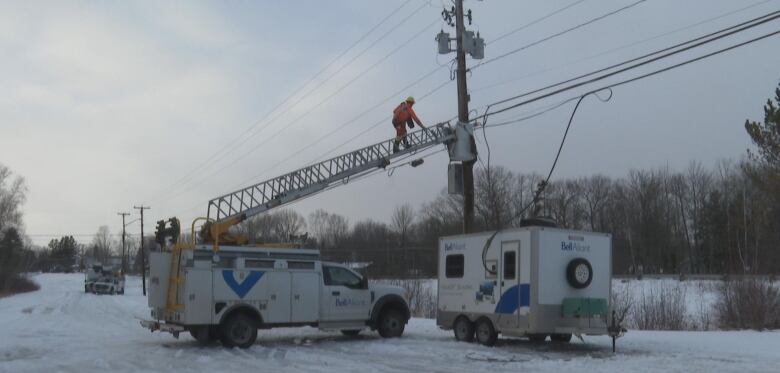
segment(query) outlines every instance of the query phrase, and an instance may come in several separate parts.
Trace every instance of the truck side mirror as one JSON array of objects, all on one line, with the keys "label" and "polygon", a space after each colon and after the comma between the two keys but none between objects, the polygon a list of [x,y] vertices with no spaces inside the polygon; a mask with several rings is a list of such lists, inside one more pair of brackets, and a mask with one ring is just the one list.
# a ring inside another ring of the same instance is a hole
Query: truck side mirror
[{"label": "truck side mirror", "polygon": [[368,280],[367,276],[363,276],[361,279],[361,289],[368,289]]}]

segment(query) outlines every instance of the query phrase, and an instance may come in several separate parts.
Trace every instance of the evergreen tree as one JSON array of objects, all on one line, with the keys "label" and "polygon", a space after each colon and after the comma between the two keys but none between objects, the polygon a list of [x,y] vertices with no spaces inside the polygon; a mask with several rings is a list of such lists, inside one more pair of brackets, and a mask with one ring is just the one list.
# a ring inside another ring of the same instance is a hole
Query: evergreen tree
[{"label": "evergreen tree", "polygon": [[768,187],[775,191],[780,187],[780,84],[775,91],[774,104],[770,98],[764,107],[764,123],[754,121],[746,120],[745,124],[745,128],[752,141],[758,147],[757,152],[748,151],[750,158],[755,161],[760,165],[758,172],[761,180]]}]

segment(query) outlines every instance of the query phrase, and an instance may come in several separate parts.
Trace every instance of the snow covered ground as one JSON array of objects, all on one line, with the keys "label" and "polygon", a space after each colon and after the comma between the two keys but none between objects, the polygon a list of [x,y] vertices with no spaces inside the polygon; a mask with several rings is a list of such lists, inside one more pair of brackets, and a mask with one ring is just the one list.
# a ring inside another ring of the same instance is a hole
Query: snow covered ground
[{"label": "snow covered ground", "polygon": [[310,328],[262,330],[257,344],[246,350],[223,348],[217,345],[202,347],[187,335],[177,340],[168,334],[150,333],[139,326],[138,319],[148,317],[146,300],[141,294],[139,278],[129,278],[125,296],[100,296],[83,293],[83,278],[81,274],[41,274],[34,278],[41,286],[40,291],[0,299],[0,372],[149,372],[183,370],[193,371],[322,372],[405,372],[552,371],[567,372],[596,371],[709,372],[780,372],[780,332],[649,332],[631,331],[618,342],[619,353],[612,355],[609,338],[603,337],[586,337],[586,343],[577,341],[567,345],[533,345],[523,340],[503,340],[494,348],[455,342],[452,334],[438,329],[434,320],[412,319],[402,339],[385,340],[370,332],[351,338]]}]

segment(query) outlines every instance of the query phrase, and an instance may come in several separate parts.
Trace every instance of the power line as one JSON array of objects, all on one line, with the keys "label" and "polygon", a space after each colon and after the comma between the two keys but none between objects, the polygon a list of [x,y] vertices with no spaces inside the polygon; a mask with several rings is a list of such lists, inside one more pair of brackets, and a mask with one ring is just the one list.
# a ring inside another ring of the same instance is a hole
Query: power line
[{"label": "power line", "polygon": [[[350,51],[364,40],[372,33],[409,3],[413,0],[407,0],[392,11],[357,40],[329,62],[326,66],[321,69],[311,77],[302,85],[278,104],[259,120],[255,122],[251,125],[233,140],[227,143],[205,161],[193,169],[175,182],[168,188],[164,189],[163,193],[169,192],[175,186],[180,183],[190,179],[199,170],[211,163],[212,159],[216,163],[225,156],[230,153],[267,127],[276,119],[306,98],[314,92],[333,77],[339,73],[376,44],[390,34],[390,32],[386,33],[376,40],[333,73],[301,97],[294,103],[282,112],[269,121],[252,135],[248,137],[244,136],[249,133],[285,104],[326,71]],[[404,18],[403,22],[390,29],[392,31],[419,11],[423,7],[420,7]],[[241,142],[235,146],[230,146],[237,141]]]},{"label": "power line", "polygon": [[[218,168],[203,178],[201,181],[191,185],[183,191],[188,191],[201,184],[211,177],[224,171],[237,164],[237,162],[247,157],[247,156],[261,148],[261,146],[269,142],[285,130],[288,129],[318,108],[323,104],[335,97],[342,91],[350,86],[356,81],[375,68],[380,64],[399,51],[411,41],[418,37],[439,21],[438,17],[434,22],[428,24],[423,28],[417,32],[410,38],[371,65],[345,84],[316,104],[304,113],[292,121],[275,133],[265,139],[247,152],[229,162],[229,166]],[[173,198],[183,193],[176,194]]]},{"label": "power line", "polygon": [[575,6],[585,1],[586,0],[579,0],[570,4],[558,9],[551,12],[543,16],[523,25],[518,27],[499,36],[489,42],[490,45],[494,44],[499,41],[509,36],[527,28],[543,21],[570,8]]},{"label": "power line", "polygon": [[348,125],[355,122],[356,120],[373,111],[382,105],[393,99],[397,99],[398,95],[432,75],[444,67],[440,66],[423,75],[411,83],[400,89],[388,96],[380,102],[349,120],[343,123],[327,134],[321,137],[293,152],[287,157],[279,161],[257,174],[241,182],[241,183],[236,186],[239,187],[263,175],[268,171],[297,156],[319,143],[332,136]]},{"label": "power line", "polygon": [[[773,15],[780,13],[776,11],[756,18],[703,35],[680,43],[633,58],[584,74],[538,89],[524,93],[520,95],[492,103],[491,105],[497,105],[549,89],[606,71],[625,65],[681,47],[702,40],[706,39],[725,32],[769,18]],[[687,49],[682,49],[676,53],[684,51]],[[647,61],[652,62],[653,60]]]},{"label": "power line", "polygon": [[544,69],[512,79],[503,79],[499,82],[492,84],[472,89],[472,92],[476,92],[489,89],[508,84],[531,77],[539,75],[550,71],[567,67],[589,60],[609,54],[654,40],[682,31],[686,30],[741,12],[772,1],[774,0],[763,0],[752,4],[720,14],[720,15],[699,21],[699,22],[675,29],[644,39],[600,52],[574,61],[570,63]]},{"label": "power line", "polygon": [[[758,18],[758,22],[749,21],[750,24],[710,38],[674,51],[631,65],[621,69],[598,76],[591,79],[570,85],[556,90],[492,112],[488,112],[487,115],[495,115],[548,97],[605,79],[610,77],[654,62],[689,50],[755,27],[774,20],[778,18],[780,11],[776,11]],[[529,92],[495,102],[488,106],[492,106],[512,101],[530,94]],[[732,26],[712,34],[717,34],[733,28]],[[538,92],[547,88],[531,91]],[[561,84],[555,84],[548,87],[554,87]]]},{"label": "power line", "polygon": [[607,13],[572,27],[551,35],[505,53],[479,63],[469,69],[469,70],[473,70],[482,66],[509,56],[534,46],[550,40],[557,37],[576,30],[626,10],[634,7],[646,1],[647,0],[638,0],[638,1]]}]

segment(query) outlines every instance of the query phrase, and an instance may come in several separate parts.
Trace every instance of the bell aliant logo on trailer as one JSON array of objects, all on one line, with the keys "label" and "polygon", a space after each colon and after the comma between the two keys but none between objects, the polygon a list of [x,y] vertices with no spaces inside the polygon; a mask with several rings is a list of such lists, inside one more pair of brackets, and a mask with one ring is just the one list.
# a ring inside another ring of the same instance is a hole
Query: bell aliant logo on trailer
[{"label": "bell aliant logo on trailer", "polygon": [[239,296],[242,300],[259,280],[263,276],[264,272],[258,271],[250,271],[249,274],[240,284],[236,281],[233,270],[223,270],[222,272],[223,278],[228,286]]}]

